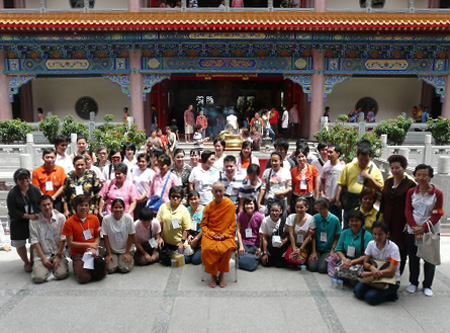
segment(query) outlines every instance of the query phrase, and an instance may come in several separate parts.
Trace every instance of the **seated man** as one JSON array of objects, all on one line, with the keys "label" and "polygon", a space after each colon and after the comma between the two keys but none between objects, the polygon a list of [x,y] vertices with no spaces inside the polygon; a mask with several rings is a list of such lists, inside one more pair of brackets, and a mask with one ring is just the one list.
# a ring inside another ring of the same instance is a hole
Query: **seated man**
[{"label": "seated man", "polygon": [[88,269],[84,268],[83,256],[86,252],[91,254],[94,258],[97,254],[97,251],[99,247],[101,227],[97,216],[89,214],[90,198],[88,195],[80,195],[74,198],[74,205],[77,213],[73,215],[66,221],[62,234],[66,236],[67,242],[71,249],[71,257],[73,261],[73,269],[79,283],[86,283],[90,281],[94,278],[98,280],[102,278],[106,275],[106,271],[103,267],[103,272],[100,272],[96,269]]},{"label": "seated man", "polygon": [[224,159],[224,166],[225,172],[219,171],[220,176],[219,181],[221,181],[225,188],[225,196],[231,199],[234,204],[235,204],[237,208],[239,203],[238,199],[239,189],[243,187],[243,182],[245,179],[245,175],[237,171],[236,166],[236,158],[231,155],[227,155]]},{"label": "seated man", "polygon": [[58,212],[53,210],[53,200],[50,195],[45,195],[40,198],[39,205],[41,211],[38,215],[38,220],[30,220],[30,243],[33,247],[34,255],[34,263],[32,273],[32,280],[36,283],[42,283],[49,277],[51,270],[57,279],[65,279],[68,275],[68,263],[66,258],[61,255],[65,245],[65,236],[61,235],[64,225],[66,219],[64,215]]},{"label": "seated man", "polygon": [[211,274],[211,279],[208,285],[213,289],[217,284],[217,273],[220,272],[219,277],[219,284],[222,288],[227,286],[224,273],[229,271],[229,263],[232,252],[237,249],[235,238],[236,220],[235,207],[232,201],[228,198],[224,197],[225,191],[224,185],[220,182],[215,182],[212,188],[212,192],[214,197],[213,201],[206,205],[204,209],[201,225],[201,229],[203,234],[201,246],[201,258],[205,268],[205,272]]}]

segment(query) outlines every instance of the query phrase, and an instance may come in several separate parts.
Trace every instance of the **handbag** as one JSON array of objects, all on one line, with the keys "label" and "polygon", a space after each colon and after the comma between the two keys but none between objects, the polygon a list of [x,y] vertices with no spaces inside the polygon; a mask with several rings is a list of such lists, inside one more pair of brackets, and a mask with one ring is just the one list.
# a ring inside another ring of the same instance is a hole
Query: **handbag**
[{"label": "handbag", "polygon": [[339,265],[340,265],[341,260],[339,256],[335,254],[332,258],[332,256],[329,256],[326,260],[328,264],[328,275],[331,277],[335,277],[335,268]]},{"label": "handbag", "polygon": [[429,232],[423,234],[422,242],[421,240],[418,245],[417,256],[421,258],[427,262],[436,265],[441,265],[440,250],[440,235],[436,233],[435,229],[433,225],[430,221],[425,222],[427,223]]},{"label": "handbag", "polygon": [[160,196],[152,195],[148,201],[146,205],[146,207],[152,210],[153,212],[157,212],[162,204],[163,204],[162,198],[165,191],[165,189],[171,174],[170,170],[166,180]]},{"label": "handbag", "polygon": [[300,256],[296,258],[293,258],[292,253],[293,250],[292,245],[289,245],[285,255],[285,259],[289,262],[296,265],[303,265],[306,261],[307,255],[308,255],[306,251],[302,250],[300,253]]},{"label": "handbag", "polygon": [[[364,269],[364,268],[363,264],[359,264],[351,266],[346,271],[341,268],[342,264],[339,264],[341,265],[335,267],[334,277],[338,279],[345,279],[350,280],[357,281]],[[362,226],[361,239],[361,254],[362,256],[365,250],[365,242],[364,242],[366,230]]]},{"label": "handbag", "polygon": [[[379,279],[376,279],[372,276],[371,276],[364,278],[358,278],[358,281],[362,282],[372,287],[379,289],[388,289],[389,285],[389,284],[396,285],[397,283],[396,279],[395,274],[391,277],[383,277]],[[373,265],[377,267],[377,268],[380,267],[379,270],[384,269],[384,266],[389,263],[377,260],[374,260]]]}]

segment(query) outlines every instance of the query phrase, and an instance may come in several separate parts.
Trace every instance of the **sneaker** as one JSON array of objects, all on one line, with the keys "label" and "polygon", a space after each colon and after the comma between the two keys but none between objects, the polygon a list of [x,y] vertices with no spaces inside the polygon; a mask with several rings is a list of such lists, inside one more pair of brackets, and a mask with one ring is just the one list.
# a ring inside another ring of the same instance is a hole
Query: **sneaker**
[{"label": "sneaker", "polygon": [[407,292],[412,294],[416,292],[417,288],[418,287],[412,284],[410,284],[406,289]]},{"label": "sneaker", "polygon": [[425,296],[432,297],[434,295],[433,291],[429,288],[424,288],[424,290],[423,291]]}]

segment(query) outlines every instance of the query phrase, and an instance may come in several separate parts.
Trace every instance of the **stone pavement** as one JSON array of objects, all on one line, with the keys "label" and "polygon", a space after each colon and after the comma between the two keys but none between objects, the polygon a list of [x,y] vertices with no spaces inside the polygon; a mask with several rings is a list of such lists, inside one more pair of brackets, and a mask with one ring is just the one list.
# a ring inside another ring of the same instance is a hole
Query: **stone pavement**
[{"label": "stone pavement", "polygon": [[258,267],[255,272],[238,271],[238,282],[234,284],[234,266],[228,277],[228,288],[209,289],[206,282],[201,282],[202,267],[189,265],[178,269],[167,268],[159,264],[145,267],[135,267],[131,273],[123,275],[117,273],[106,277],[103,281],[80,285],[75,280],[73,273],[65,281],[53,281],[38,285],[32,284],[30,274],[23,272],[21,261],[14,249],[10,252],[0,252],[0,332],[108,332],[115,331],[138,332],[305,332],[384,332],[449,332],[449,326],[447,317],[450,313],[450,237],[441,237],[442,266],[438,266],[433,287],[435,296],[430,298],[424,296],[421,291],[413,295],[407,294],[405,289],[408,284],[408,269],[403,276],[398,301],[384,304],[374,307],[355,299],[349,287],[344,286],[344,290],[331,289],[330,279],[325,275],[295,270]]}]

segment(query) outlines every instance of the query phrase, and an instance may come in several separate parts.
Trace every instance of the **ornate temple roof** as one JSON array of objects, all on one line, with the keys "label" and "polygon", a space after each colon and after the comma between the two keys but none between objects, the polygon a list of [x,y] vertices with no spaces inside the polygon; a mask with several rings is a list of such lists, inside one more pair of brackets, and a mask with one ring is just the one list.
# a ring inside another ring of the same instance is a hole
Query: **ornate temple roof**
[{"label": "ornate temple roof", "polygon": [[188,30],[201,31],[318,31],[367,32],[437,32],[448,33],[450,29],[450,14],[438,13],[334,13],[330,12],[322,13],[309,12],[305,13],[293,12],[146,12],[132,13],[128,12],[110,13],[76,13],[64,12],[60,13],[0,13],[0,28],[2,32],[59,31],[63,32],[82,31],[162,31]]}]

